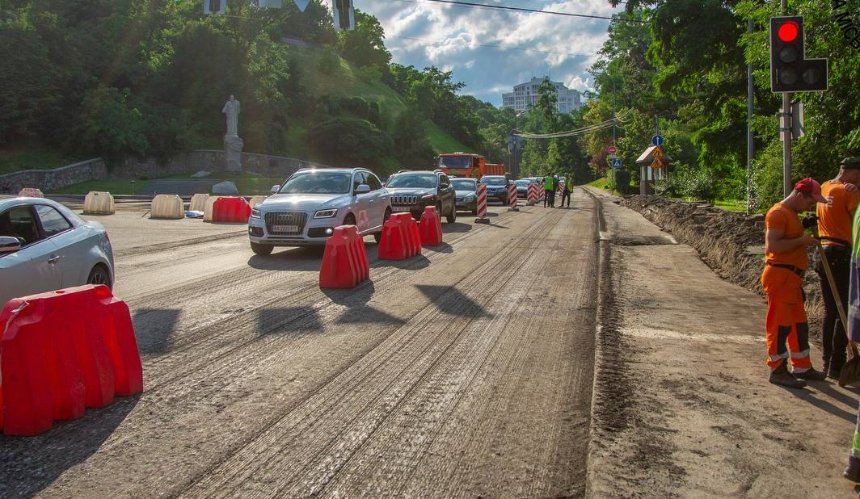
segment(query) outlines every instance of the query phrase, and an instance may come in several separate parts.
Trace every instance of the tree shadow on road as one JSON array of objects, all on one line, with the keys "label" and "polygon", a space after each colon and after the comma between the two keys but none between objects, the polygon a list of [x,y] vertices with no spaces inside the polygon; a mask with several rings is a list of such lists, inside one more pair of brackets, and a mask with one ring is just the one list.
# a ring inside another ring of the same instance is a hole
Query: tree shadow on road
[{"label": "tree shadow on road", "polygon": [[117,398],[110,406],[99,409],[90,409],[79,419],[67,422],[55,421],[54,428],[45,433],[32,437],[11,437],[0,435],[0,497],[27,497],[35,495],[50,485],[67,470],[84,462],[92,455],[97,452],[134,408],[140,399],[140,394],[132,397]]}]

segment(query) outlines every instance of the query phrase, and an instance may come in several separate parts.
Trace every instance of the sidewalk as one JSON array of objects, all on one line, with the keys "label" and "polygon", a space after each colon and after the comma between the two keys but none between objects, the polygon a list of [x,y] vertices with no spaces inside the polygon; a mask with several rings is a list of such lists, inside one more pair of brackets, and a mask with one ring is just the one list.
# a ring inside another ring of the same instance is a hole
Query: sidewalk
[{"label": "sidewalk", "polygon": [[[768,383],[765,361],[764,322],[766,303],[760,296],[718,278],[688,246],[682,245],[634,211],[615,205],[605,193],[588,189],[601,197],[607,226],[601,237],[606,260],[603,296],[608,305],[601,311],[589,464],[589,495],[595,497],[643,496],[648,497],[856,497],[852,483],[841,477],[851,440],[857,409],[858,390],[839,388],[835,382],[813,382],[804,390],[785,389]],[[812,362],[820,369],[820,352],[813,347]]]}]

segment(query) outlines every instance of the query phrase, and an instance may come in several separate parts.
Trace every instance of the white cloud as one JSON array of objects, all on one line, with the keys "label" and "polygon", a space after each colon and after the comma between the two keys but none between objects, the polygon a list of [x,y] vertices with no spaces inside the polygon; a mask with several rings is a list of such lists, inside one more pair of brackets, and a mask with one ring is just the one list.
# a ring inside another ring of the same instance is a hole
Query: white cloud
[{"label": "white cloud", "polygon": [[[609,21],[585,18],[462,6],[417,0],[354,0],[357,8],[378,18],[385,32],[387,49],[392,52],[393,62],[422,69],[431,65],[453,73],[453,81],[467,84],[462,92],[497,105],[501,105],[501,94],[534,76],[541,77],[547,75],[554,81],[562,81],[569,87],[581,90],[591,88],[592,83],[587,70],[596,59],[596,54],[606,39]],[[590,15],[609,16],[621,9],[612,9],[606,0],[481,0],[485,4]]]}]

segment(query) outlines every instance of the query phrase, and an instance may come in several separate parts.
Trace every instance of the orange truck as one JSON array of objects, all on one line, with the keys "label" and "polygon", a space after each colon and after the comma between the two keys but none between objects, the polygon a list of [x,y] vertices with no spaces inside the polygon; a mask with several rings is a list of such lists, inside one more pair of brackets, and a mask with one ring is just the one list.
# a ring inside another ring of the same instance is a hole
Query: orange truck
[{"label": "orange truck", "polygon": [[457,152],[455,153],[448,153],[437,155],[435,167],[450,176],[467,177],[479,179],[485,175],[506,175],[505,164],[499,164],[487,163],[483,156],[476,154]]}]

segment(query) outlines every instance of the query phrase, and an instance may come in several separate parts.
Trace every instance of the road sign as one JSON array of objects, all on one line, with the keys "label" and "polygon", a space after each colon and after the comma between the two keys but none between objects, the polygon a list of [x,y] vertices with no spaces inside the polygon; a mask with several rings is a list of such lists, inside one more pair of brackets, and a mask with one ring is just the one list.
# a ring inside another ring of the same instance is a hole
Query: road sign
[{"label": "road sign", "polygon": [[304,12],[310,1],[311,0],[294,0],[294,2],[298,8],[301,12]]},{"label": "road sign", "polygon": [[655,147],[652,152],[652,158],[656,160],[659,160],[663,158],[664,154],[662,148],[658,147]]},{"label": "road sign", "polygon": [[657,158],[655,158],[652,162],[650,166],[653,169],[661,169],[664,165],[661,159]]},{"label": "road sign", "polygon": [[618,169],[616,168],[620,168],[622,165],[621,160],[617,158],[612,161],[612,167]]},{"label": "road sign", "polygon": [[617,150],[615,146],[610,146],[607,148],[607,152],[610,154],[614,154],[618,151]]},{"label": "road sign", "polygon": [[654,146],[659,146],[663,145],[664,141],[664,137],[660,135],[656,135],[652,137],[651,142]]}]

